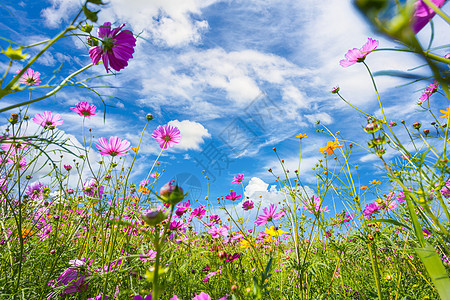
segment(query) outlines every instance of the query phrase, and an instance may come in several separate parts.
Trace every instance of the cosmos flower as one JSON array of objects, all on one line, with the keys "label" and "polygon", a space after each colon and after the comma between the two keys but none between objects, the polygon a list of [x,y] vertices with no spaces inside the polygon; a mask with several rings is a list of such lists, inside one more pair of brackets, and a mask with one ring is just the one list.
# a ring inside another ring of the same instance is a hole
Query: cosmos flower
[{"label": "cosmos flower", "polygon": [[95,115],[96,106],[94,105],[92,105],[87,102],[80,102],[76,104],[76,107],[71,107],[70,109],[75,112],[79,114],[80,116],[87,117],[90,119],[91,116]]},{"label": "cosmos flower", "polygon": [[444,114],[438,118],[448,118],[450,109],[450,106],[445,109],[447,110],[440,110],[441,114],[442,113]]},{"label": "cosmos flower", "polygon": [[328,141],[326,146],[325,147],[321,147],[320,146],[319,151],[324,153],[325,154],[331,155],[334,154],[334,150],[343,146],[341,145],[340,145],[337,138],[335,138],[335,141]]},{"label": "cosmos flower", "polygon": [[374,213],[378,212],[383,206],[378,204],[374,202],[366,206],[364,210],[363,211],[363,215],[368,219],[370,219],[370,216]]},{"label": "cosmos flower", "polygon": [[38,114],[34,115],[36,116],[31,120],[35,123],[45,128],[48,128],[53,129],[57,126],[63,124],[60,114],[55,114],[53,117],[51,111],[45,111],[43,116],[38,113]]},{"label": "cosmos flower", "polygon": [[[421,0],[419,0],[414,3],[414,10],[412,24],[412,28],[415,33],[417,33],[434,17],[436,13]],[[431,0],[434,4],[440,8],[440,6],[441,8],[446,1],[447,0]]]},{"label": "cosmos flower", "polygon": [[[30,86],[35,85],[39,85],[41,82],[40,76],[41,74],[39,72],[35,71],[30,68],[28,68],[22,75],[19,79],[19,83],[24,84]],[[18,74],[22,71],[18,69],[17,74]]]},{"label": "cosmos flower", "polygon": [[340,65],[343,67],[347,67],[352,65],[358,62],[363,62],[367,55],[371,52],[378,47],[379,42],[370,38],[368,38],[368,42],[360,49],[355,48],[348,51],[344,59],[340,61]]},{"label": "cosmos flower", "polygon": [[42,183],[38,182],[35,182],[27,186],[27,195],[32,199],[37,199],[42,200],[43,198],[43,192],[44,186]]},{"label": "cosmos flower", "polygon": [[243,210],[246,211],[247,211],[254,208],[254,204],[253,201],[249,200],[248,200],[244,202],[242,206]]},{"label": "cosmos flower", "polygon": [[101,43],[101,46],[97,46],[89,48],[89,54],[93,64],[98,64],[101,58],[107,72],[111,69],[109,67],[117,71],[125,68],[128,64],[128,60],[133,57],[134,49],[136,43],[136,39],[131,31],[121,29],[126,25],[123,24],[117,28],[111,29],[111,22],[107,22],[100,26],[97,33]]},{"label": "cosmos flower", "polygon": [[160,148],[164,149],[168,149],[168,148],[173,146],[175,143],[179,143],[181,139],[181,135],[179,130],[177,127],[166,124],[166,125],[161,126],[161,125],[157,127],[157,129],[153,132],[151,136],[157,140],[160,144]]},{"label": "cosmos flower", "polygon": [[302,139],[309,137],[305,134],[299,133],[300,134],[296,135],[297,138]]},{"label": "cosmos flower", "polygon": [[177,204],[177,210],[175,212],[176,216],[178,216],[180,218],[189,210],[191,206],[190,201],[189,199],[187,202],[184,202]]},{"label": "cosmos flower", "polygon": [[419,98],[420,100],[419,104],[420,104],[426,101],[430,98],[430,96],[436,92],[437,92],[437,88],[439,85],[439,83],[435,80],[433,80],[433,82],[431,84],[427,85],[426,89],[420,98]]},{"label": "cosmos flower", "polygon": [[276,213],[277,207],[276,205],[272,204],[271,204],[269,208],[264,208],[263,211],[264,214],[258,216],[256,222],[255,220],[255,225],[257,226],[264,225],[268,222],[272,221],[273,220],[280,220],[283,215],[283,213]]},{"label": "cosmos flower", "polygon": [[201,294],[195,296],[192,300],[211,300],[211,297],[207,294],[203,292],[199,293]]},{"label": "cosmos flower", "polygon": [[322,205],[322,201],[319,197],[313,196],[312,196],[310,200],[306,202],[303,203],[305,204],[304,209],[305,209],[311,213],[314,214],[320,211],[321,212],[327,212],[328,206],[324,206]]},{"label": "cosmos flower", "polygon": [[244,175],[239,173],[239,174],[236,175],[233,179],[232,183],[234,184],[238,184],[242,182],[243,180]]},{"label": "cosmos flower", "polygon": [[84,187],[84,193],[88,196],[95,198],[102,198],[104,191],[104,186],[100,186],[99,188],[99,182],[94,178],[85,182]]},{"label": "cosmos flower", "polygon": [[205,215],[206,211],[204,208],[205,208],[205,205],[201,205],[201,206],[195,209],[191,212],[191,216],[194,217],[198,217],[196,218],[202,219],[203,215]]},{"label": "cosmos flower", "polygon": [[113,157],[118,156],[129,154],[126,152],[130,150],[130,142],[126,140],[122,140],[116,136],[111,136],[113,137],[110,137],[109,141],[105,138],[103,137],[99,138],[99,144],[96,144],[97,149],[99,150],[100,154],[104,156],[109,155]]},{"label": "cosmos flower", "polygon": [[216,228],[218,227],[213,227],[208,230],[209,233],[211,234],[212,238],[220,238],[218,237],[222,236],[224,237],[228,235],[228,229],[222,226],[223,227]]},{"label": "cosmos flower", "polygon": [[241,195],[237,195],[237,193],[235,192],[230,192],[230,194],[225,196],[225,199],[234,201],[239,200],[241,200]]},{"label": "cosmos flower", "polygon": [[271,226],[269,230],[269,228],[264,229],[266,230],[263,232],[273,237],[279,237],[284,233],[286,233],[283,230],[276,228],[273,226]]}]

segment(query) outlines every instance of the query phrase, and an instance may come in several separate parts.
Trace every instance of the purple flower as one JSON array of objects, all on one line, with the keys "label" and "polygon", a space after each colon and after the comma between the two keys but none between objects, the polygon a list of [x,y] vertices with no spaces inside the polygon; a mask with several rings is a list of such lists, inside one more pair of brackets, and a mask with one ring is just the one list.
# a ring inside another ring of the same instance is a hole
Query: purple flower
[{"label": "purple flower", "polygon": [[442,195],[443,196],[447,199],[450,198],[450,181],[447,181],[440,191]]},{"label": "purple flower", "polygon": [[254,208],[254,204],[253,201],[249,200],[248,200],[244,202],[242,206],[243,210],[246,211],[247,211]]},{"label": "purple flower", "polygon": [[72,166],[70,165],[64,165],[64,168],[68,171],[70,171],[72,168]]},{"label": "purple flower", "polygon": [[172,147],[175,143],[179,143],[181,140],[181,134],[178,128],[167,124],[162,126],[161,125],[157,127],[157,129],[153,132],[151,136],[157,140],[160,144],[160,148],[165,149]]},{"label": "purple flower", "polygon": [[99,144],[96,144],[97,149],[99,150],[100,154],[104,156],[109,155],[113,157],[116,156],[126,155],[130,148],[130,142],[126,140],[122,140],[116,136],[112,136],[111,138],[110,136],[109,142],[107,139],[103,137],[99,138]]},{"label": "purple flower", "polygon": [[95,105],[91,105],[87,102],[80,102],[76,104],[76,107],[71,107],[70,109],[75,112],[79,114],[81,116],[86,117],[90,119],[91,116],[95,115],[96,106]]},{"label": "purple flower", "polygon": [[[414,10],[413,17],[412,28],[415,33],[417,33],[433,18],[435,14],[434,10],[428,7],[422,0],[419,0],[414,3]],[[440,8],[440,6],[441,8],[446,1],[447,0],[431,0],[434,4]]]},{"label": "purple flower", "polygon": [[108,296],[104,296],[101,291],[99,294],[99,295],[94,298],[89,298],[86,300],[108,300]]},{"label": "purple flower", "polygon": [[150,294],[148,295],[143,298],[143,297],[139,295],[135,295],[132,299],[129,300],[152,300],[152,294]]},{"label": "purple flower", "polygon": [[212,226],[218,224],[219,224],[220,220],[220,217],[217,215],[210,215],[209,218],[210,222],[206,225],[208,226]]},{"label": "purple flower", "polygon": [[282,213],[276,213],[277,207],[277,206],[273,204],[272,203],[268,209],[267,207],[263,209],[264,214],[258,216],[256,222],[255,220],[255,225],[257,226],[264,225],[268,222],[269,222],[273,220],[277,220],[281,219],[284,214]]},{"label": "purple flower", "polygon": [[[35,85],[39,85],[41,82],[40,76],[41,74],[39,72],[35,71],[30,68],[28,68],[22,75],[19,79],[19,83],[24,84],[30,86]],[[18,70],[16,74],[19,74],[21,71],[22,70]]]},{"label": "purple flower", "polygon": [[225,261],[226,262],[232,262],[237,259],[241,257],[241,254],[237,253],[231,254],[233,253],[229,253],[228,255],[227,253],[227,257]]},{"label": "purple flower", "polygon": [[43,192],[44,186],[42,183],[38,182],[34,182],[27,187],[27,195],[32,199],[37,199],[42,200],[43,198]]},{"label": "purple flower", "polygon": [[60,114],[55,114],[53,117],[51,111],[45,111],[43,116],[38,113],[38,114],[34,115],[36,116],[31,120],[35,123],[45,128],[48,128],[53,129],[57,126],[63,124]]},{"label": "purple flower", "polygon": [[111,29],[111,22],[107,22],[98,28],[98,36],[101,40],[101,46],[97,46],[89,48],[89,54],[93,64],[98,64],[101,58],[107,72],[110,70],[109,65],[113,70],[119,71],[128,65],[128,60],[133,58],[134,48],[136,44],[136,40],[131,31],[127,30],[121,30],[125,25],[125,23],[115,29]]},{"label": "purple flower", "polygon": [[346,58],[340,61],[340,65],[344,67],[347,67],[352,65],[358,62],[363,62],[367,55],[371,52],[378,47],[379,42],[370,38],[368,38],[368,42],[360,49],[355,48],[348,51],[346,55],[345,56]]},{"label": "purple flower", "polygon": [[431,235],[431,231],[425,228],[422,230],[423,232],[424,237],[429,237]]},{"label": "purple flower", "polygon": [[242,182],[243,180],[244,175],[239,173],[239,174],[236,175],[233,179],[232,183],[234,184],[238,184]]},{"label": "purple flower", "polygon": [[225,195],[225,199],[234,201],[239,200],[241,200],[241,195],[237,195],[237,193],[235,192],[230,192],[230,194],[226,196]]},{"label": "purple flower", "polygon": [[62,294],[72,294],[76,293],[81,292],[87,287],[86,277],[90,276],[89,267],[88,269],[86,265],[85,260],[80,260],[76,259],[68,262],[72,266],[63,271],[56,280],[50,280],[48,284],[53,288],[65,286]]},{"label": "purple flower", "polygon": [[200,207],[193,210],[191,214],[191,216],[198,217],[196,218],[202,219],[203,215],[205,215],[206,211],[205,208],[204,210],[205,205],[201,205]]}]

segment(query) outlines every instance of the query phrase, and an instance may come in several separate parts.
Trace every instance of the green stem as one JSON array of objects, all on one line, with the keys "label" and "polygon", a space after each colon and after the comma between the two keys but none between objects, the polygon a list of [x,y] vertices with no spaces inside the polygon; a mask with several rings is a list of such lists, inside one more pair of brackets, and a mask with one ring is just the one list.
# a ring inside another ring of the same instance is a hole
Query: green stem
[{"label": "green stem", "polygon": [[437,6],[431,1],[429,0],[422,0],[424,3],[432,9],[440,16],[450,25],[450,20],[449,16],[448,16]]},{"label": "green stem", "polygon": [[378,264],[376,255],[376,251],[374,251],[373,246],[375,244],[371,243],[369,244],[367,244],[371,260],[372,264],[373,272],[375,279],[377,289],[378,299],[381,300],[382,300],[382,295],[380,282],[380,278]]}]

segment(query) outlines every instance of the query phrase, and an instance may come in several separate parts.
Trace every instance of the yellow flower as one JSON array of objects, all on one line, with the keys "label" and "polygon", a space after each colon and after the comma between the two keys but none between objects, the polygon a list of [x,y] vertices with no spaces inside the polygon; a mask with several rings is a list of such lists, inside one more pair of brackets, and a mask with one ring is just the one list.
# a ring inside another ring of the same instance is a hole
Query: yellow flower
[{"label": "yellow flower", "polygon": [[444,114],[445,115],[443,115],[438,118],[448,118],[450,109],[450,105],[446,110],[440,110],[440,112]]},{"label": "yellow flower", "polygon": [[277,229],[273,226],[271,226],[270,229],[266,228],[264,232],[265,233],[273,237],[279,237],[284,233],[286,233],[283,230],[279,229]]},{"label": "yellow flower", "polygon": [[363,190],[367,189],[367,186],[361,186],[360,189]]},{"label": "yellow flower", "polygon": [[305,139],[303,138],[309,137],[305,134],[300,133],[297,135],[295,136],[300,139]]},{"label": "yellow flower", "polygon": [[341,144],[340,146],[337,138],[335,138],[335,141],[328,141],[326,146],[324,147],[320,147],[319,150],[325,154],[331,155],[334,154],[334,150],[343,146]]},{"label": "yellow flower", "polygon": [[141,192],[144,194],[145,194],[149,195],[150,193],[150,192],[147,187],[141,186],[143,187],[141,187],[137,190]]},{"label": "yellow flower", "polygon": [[256,246],[256,243],[254,242],[249,242],[248,240],[242,239],[244,240],[241,240],[240,244],[241,248],[246,249],[246,248],[250,248],[252,246],[250,245]]},{"label": "yellow flower", "polygon": [[375,180],[369,181],[369,184],[373,184],[376,185],[379,184],[377,185],[381,184],[381,181],[378,181],[374,179]]},{"label": "yellow flower", "polygon": [[269,243],[271,243],[277,240],[273,238],[274,237],[269,236],[264,238],[264,242]]},{"label": "yellow flower", "polygon": [[135,153],[136,152],[140,149],[137,147],[131,147],[131,151],[132,149]]}]

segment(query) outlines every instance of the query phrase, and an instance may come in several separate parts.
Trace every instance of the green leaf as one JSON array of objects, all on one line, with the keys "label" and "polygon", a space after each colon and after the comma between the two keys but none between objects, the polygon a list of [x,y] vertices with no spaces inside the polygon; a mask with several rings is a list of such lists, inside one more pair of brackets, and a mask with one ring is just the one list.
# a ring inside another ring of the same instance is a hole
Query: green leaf
[{"label": "green leaf", "polygon": [[88,19],[93,22],[97,22],[98,18],[97,14],[98,14],[99,11],[95,12],[92,11],[87,8],[85,4],[83,7],[83,11],[87,19]]},{"label": "green leaf", "polygon": [[368,220],[367,223],[379,223],[377,222],[384,223],[389,223],[398,226],[407,228],[407,229],[411,230],[411,228],[409,226],[402,223],[398,221],[389,219],[376,219],[372,220]]},{"label": "green leaf", "polygon": [[87,0],[88,3],[92,3],[98,5],[104,5],[106,4],[101,1],[103,0]]},{"label": "green leaf", "polygon": [[21,48],[15,49],[11,49],[13,48],[9,45],[6,51],[4,49],[1,53],[6,55],[7,56],[12,60],[21,60],[25,59],[27,55],[26,54],[22,54],[22,50]]},{"label": "green leaf", "polygon": [[439,256],[431,245],[427,245],[423,248],[416,248],[415,251],[425,266],[439,294],[441,299],[450,299],[450,279],[447,274],[446,270],[441,261]]}]

